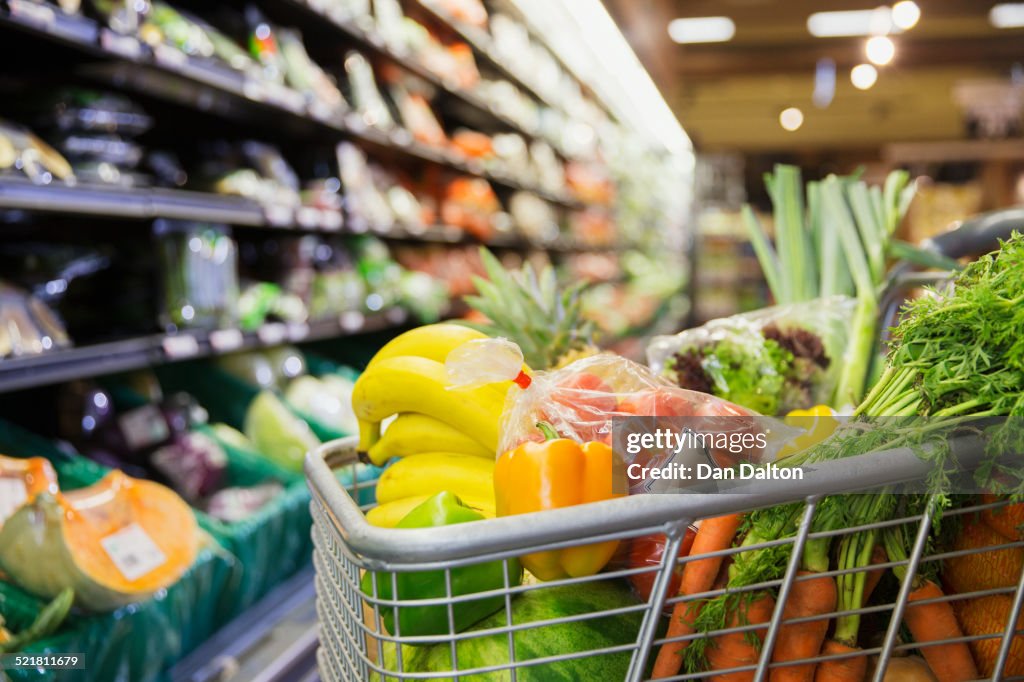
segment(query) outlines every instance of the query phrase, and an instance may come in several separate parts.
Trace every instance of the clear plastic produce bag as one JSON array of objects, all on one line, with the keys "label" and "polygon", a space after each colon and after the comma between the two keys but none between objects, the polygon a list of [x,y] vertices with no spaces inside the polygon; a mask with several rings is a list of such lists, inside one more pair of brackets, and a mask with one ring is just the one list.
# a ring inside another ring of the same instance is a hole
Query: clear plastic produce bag
[{"label": "clear plastic produce bag", "polygon": [[[526,442],[546,440],[537,423],[546,423],[561,437],[584,443],[595,441],[612,446],[617,464],[615,473],[628,492],[651,492],[653,475],[621,477],[633,463],[650,470],[674,463],[701,463],[720,468],[771,461],[790,431],[776,421],[711,395],[679,388],[644,366],[610,353],[596,354],[552,371],[522,372],[522,355],[516,345],[502,338],[468,342],[450,354],[446,362],[453,386],[481,384],[508,378],[519,373],[507,395],[500,428],[499,454],[509,451]],[[715,440],[694,448],[665,440],[668,434],[682,434],[686,431],[713,434]],[[640,442],[641,436],[655,437],[661,432],[662,440]],[[736,445],[747,435],[744,445]]]},{"label": "clear plastic produce bag", "polygon": [[850,324],[854,317],[855,299],[844,296],[835,296],[808,302],[779,306],[711,321],[704,326],[684,331],[676,335],[654,337],[647,350],[649,365],[659,376],[683,388],[710,393],[764,414],[775,415],[831,401],[838,378],[841,360],[851,333]]}]

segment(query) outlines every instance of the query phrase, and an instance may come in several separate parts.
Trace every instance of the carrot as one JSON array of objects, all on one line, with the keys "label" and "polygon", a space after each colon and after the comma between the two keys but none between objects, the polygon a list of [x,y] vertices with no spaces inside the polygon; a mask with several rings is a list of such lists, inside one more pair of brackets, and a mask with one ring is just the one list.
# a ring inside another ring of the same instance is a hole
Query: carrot
[{"label": "carrot", "polygon": [[[711,518],[703,520],[691,546],[690,557],[726,549],[731,546],[742,519],[741,514],[732,514],[724,516]],[[679,596],[694,596],[710,590],[718,574],[725,556],[718,556],[689,562],[684,565],[680,583]],[[677,675],[682,663],[681,653],[688,645],[690,640],[667,642],[661,647],[652,670],[652,680]],[[686,636],[695,633],[693,624],[699,613],[699,607],[692,602],[678,602],[673,609],[666,637],[671,638]]]},{"label": "carrot", "polygon": [[[916,642],[922,644],[941,640],[958,638],[964,636],[949,601],[920,605],[908,604],[904,614],[904,621]],[[963,682],[981,677],[978,672],[967,644],[962,642],[921,647],[921,652],[936,678],[941,682]],[[933,582],[926,580],[909,595],[908,602],[938,598],[943,596],[942,590]]]},{"label": "carrot", "polygon": [[[888,568],[873,568],[867,572],[864,589],[863,603],[866,604]],[[888,562],[888,557],[883,544],[879,543],[874,546],[870,561],[872,565],[882,564]]]},{"label": "carrot", "polygon": [[[731,633],[715,636],[708,650],[707,658],[711,672],[756,664],[759,660],[760,646],[751,642],[752,632],[760,642],[764,640],[765,632],[764,628],[752,631]],[[768,593],[760,595],[748,604],[734,611],[730,619],[728,627],[737,627],[741,625],[758,625],[768,623],[773,613],[775,601]],[[754,680],[755,670],[712,675],[709,679],[715,682],[748,682]]]},{"label": "carrot", "polygon": [[[866,675],[868,659],[863,655],[854,657],[824,661],[818,664],[814,682],[863,682]],[[822,649],[821,654],[825,656],[861,651],[859,647],[845,644],[835,640],[828,640]]]},{"label": "carrot", "polygon": [[[817,615],[825,615],[835,611],[837,600],[835,580],[830,576],[820,576],[815,578],[794,581],[782,614],[783,622],[794,619]],[[772,663],[777,663],[812,658],[818,655],[826,636],[829,625],[829,618],[782,625],[772,655]],[[814,679],[815,663],[806,663],[801,665],[773,668],[769,678],[771,682],[810,682]],[[799,571],[798,576],[815,575],[810,571]]]}]

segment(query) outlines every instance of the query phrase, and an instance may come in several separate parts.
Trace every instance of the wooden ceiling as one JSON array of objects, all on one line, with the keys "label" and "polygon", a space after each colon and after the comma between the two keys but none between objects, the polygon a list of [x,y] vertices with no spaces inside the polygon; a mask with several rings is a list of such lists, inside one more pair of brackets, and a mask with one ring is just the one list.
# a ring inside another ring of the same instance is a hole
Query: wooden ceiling
[{"label": "wooden ceiling", "polygon": [[[956,139],[963,137],[963,123],[951,90],[964,79],[1008,78],[1015,64],[1024,64],[1024,29],[999,30],[989,26],[988,12],[996,0],[916,0],[923,14],[916,28],[894,37],[898,49],[894,63],[880,69],[879,82],[867,92],[855,89],[849,81],[850,68],[864,61],[864,38],[816,38],[807,33],[806,18],[816,11],[870,9],[881,4],[880,0],[605,0],[606,5],[697,145],[701,150],[796,151],[803,149],[874,149],[891,142]],[[736,24],[736,35],[728,43],[677,45],[668,38],[667,25],[674,17],[729,16]],[[834,101],[823,110],[812,104],[815,64],[825,57],[837,63],[837,83]],[[778,123],[778,112],[791,105],[803,109],[806,123],[794,133],[785,132]]]}]

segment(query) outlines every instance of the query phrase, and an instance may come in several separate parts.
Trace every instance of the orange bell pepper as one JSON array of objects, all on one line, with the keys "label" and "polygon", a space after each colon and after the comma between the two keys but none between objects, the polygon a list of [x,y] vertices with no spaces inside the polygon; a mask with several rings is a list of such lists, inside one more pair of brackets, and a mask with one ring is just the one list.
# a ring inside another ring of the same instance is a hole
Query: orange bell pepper
[{"label": "orange bell pepper", "polygon": [[[541,442],[527,442],[501,455],[496,463],[494,474],[497,516],[505,516],[554,509],[623,496],[612,492],[612,449],[607,444],[595,441],[583,443],[559,437],[549,425],[540,422],[539,427],[548,440]],[[522,564],[538,579],[547,581],[568,577],[578,577],[596,574],[605,566],[617,549],[618,541],[610,541],[535,553],[521,557]]]}]

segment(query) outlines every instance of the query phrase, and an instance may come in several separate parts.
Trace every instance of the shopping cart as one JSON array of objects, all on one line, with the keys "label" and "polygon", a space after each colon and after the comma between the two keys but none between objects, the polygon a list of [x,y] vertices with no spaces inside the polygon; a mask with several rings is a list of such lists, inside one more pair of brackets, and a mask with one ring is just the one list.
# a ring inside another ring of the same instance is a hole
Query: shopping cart
[{"label": "shopping cart", "polygon": [[[909,650],[954,642],[998,641],[994,680],[1011,679],[1001,673],[1012,649],[1018,657],[1024,631],[1015,629],[1024,605],[1024,573],[1015,586],[941,597],[931,601],[967,600],[1012,594],[1012,607],[1001,632],[919,644],[903,640],[900,630],[914,578],[930,564],[963,555],[1024,547],[1024,542],[1008,542],[998,546],[937,553],[927,543],[935,514],[930,507],[918,515],[823,533],[811,532],[811,520],[820,501],[827,495],[873,489],[923,478],[929,466],[909,449],[878,452],[817,466],[803,477],[748,494],[636,495],[583,506],[430,529],[381,529],[369,525],[356,501],[357,491],[345,491],[338,482],[337,470],[357,464],[354,438],[326,444],[306,458],[306,471],[311,490],[317,605],[321,626],[318,661],[322,678],[330,682],[345,680],[532,680],[571,679],[572,661],[608,661],[603,671],[584,680],[645,680],[653,657],[664,643],[735,633],[763,633],[759,660],[712,674],[746,673],[756,681],[767,680],[780,625],[822,618],[782,619],[782,609],[796,581],[803,547],[813,538],[838,538],[874,528],[906,527],[914,542],[906,560],[874,565],[874,569],[906,566],[907,576],[891,603],[872,604],[856,611],[883,624],[878,639],[861,642],[860,652],[789,661],[787,665],[867,655],[874,659],[873,680],[883,682],[891,659]],[[806,502],[797,533],[793,537],[716,552],[720,557],[783,545],[792,545],[788,566],[780,579],[747,586],[743,591],[778,590],[772,619],[766,624],[748,624],[666,640],[663,614],[679,603],[719,596],[722,590],[684,597],[670,594],[667,588],[676,568],[694,559],[677,556],[688,527],[696,520],[793,502]],[[627,541],[646,536],[663,537],[666,546],[657,565],[629,567],[626,562],[595,576],[519,585],[513,578],[515,556],[605,541]],[[588,584],[635,578],[644,574],[653,582],[648,600],[519,621],[513,603],[529,592],[572,588],[584,594]],[[442,598],[399,601],[361,590],[362,575],[366,570],[392,582],[391,594],[397,594],[397,573],[442,570],[448,594]],[[445,606],[449,625],[447,635],[419,637],[384,630],[383,614],[400,606]],[[453,597],[452,570],[490,562],[503,562],[505,586],[488,592]],[[957,256],[989,249],[995,238],[1024,223],[1024,212],[985,230],[969,225],[944,252]],[[457,603],[489,597],[504,598],[506,608],[484,626],[457,633],[454,612]],[[629,623],[627,636],[597,645],[564,635],[567,630],[606,622]],[[975,438],[959,437],[951,444],[962,467],[978,465],[983,447]],[[942,512],[941,518],[968,515],[1007,504],[996,502]],[[680,673],[670,680],[704,679],[712,672]],[[413,664],[429,646],[431,665]],[[569,643],[569,650],[552,650],[551,640]],[[853,570],[833,570],[819,575],[838,576]],[[485,647],[466,647],[472,641],[486,641]],[[826,617],[833,618],[852,612],[836,612]]]}]

